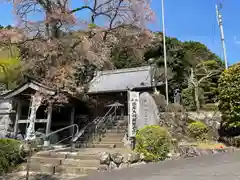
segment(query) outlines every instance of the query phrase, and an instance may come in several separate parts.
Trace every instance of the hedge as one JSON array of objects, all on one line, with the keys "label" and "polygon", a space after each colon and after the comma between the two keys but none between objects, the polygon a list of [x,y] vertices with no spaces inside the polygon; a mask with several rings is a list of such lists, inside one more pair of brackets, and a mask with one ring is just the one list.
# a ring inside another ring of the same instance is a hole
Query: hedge
[{"label": "hedge", "polygon": [[222,119],[220,132],[220,136],[236,136],[240,135],[240,102],[240,64],[236,64],[231,67],[223,72],[220,77],[218,86],[219,92],[218,101],[219,99],[219,110],[221,111],[222,115]]},{"label": "hedge", "polygon": [[21,142],[13,139],[0,139],[0,174],[2,174],[6,172],[10,171],[16,167],[19,164],[23,161],[22,156],[24,156],[24,154],[21,149],[20,151],[20,146]]},{"label": "hedge", "polygon": [[149,162],[154,161],[164,160],[167,156],[170,150],[171,144],[171,139],[169,134],[167,130],[157,125],[149,125],[151,126],[146,126],[138,131],[137,135],[136,136],[136,152],[141,153],[144,155],[144,160]]}]

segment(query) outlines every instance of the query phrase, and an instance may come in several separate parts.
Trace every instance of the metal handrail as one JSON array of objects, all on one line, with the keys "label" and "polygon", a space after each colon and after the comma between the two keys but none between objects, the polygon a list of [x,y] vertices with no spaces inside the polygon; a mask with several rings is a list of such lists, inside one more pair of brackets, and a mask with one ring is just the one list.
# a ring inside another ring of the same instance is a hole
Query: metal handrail
[{"label": "metal handrail", "polygon": [[69,136],[61,140],[54,144],[58,144],[62,142],[63,142],[68,139],[73,138],[73,135]]},{"label": "metal handrail", "polygon": [[[73,136],[72,143],[75,143],[85,132],[88,127],[93,124],[96,123],[95,131],[95,133],[98,128],[101,122],[105,122],[104,121],[106,118],[107,117],[110,115],[108,114],[112,115],[113,114],[115,113],[117,108],[119,107],[117,106],[118,107],[111,107],[103,117],[99,117],[95,118],[92,122],[88,123],[85,127],[82,128],[78,134],[74,137]],[[113,108],[115,108],[114,112],[113,112],[110,114],[110,112],[111,112]]]},{"label": "metal handrail", "polygon": [[[44,134],[41,136],[37,138],[41,139],[45,139],[50,136],[57,133],[70,128],[75,127],[76,127],[77,130],[75,134],[76,136],[79,132],[79,126],[77,124],[73,124],[65,127],[52,132],[46,135]],[[60,140],[59,142],[58,142],[54,144],[58,144],[60,141],[62,141],[61,142],[64,140]],[[73,137],[73,135],[69,136],[67,138]]]},{"label": "metal handrail", "polygon": [[96,129],[97,129],[99,125],[103,120],[104,122],[105,117],[106,118],[113,108],[115,108],[115,111],[111,114],[115,113],[115,112],[117,108],[116,108],[112,106],[108,111],[101,119],[96,126],[95,130]]},{"label": "metal handrail", "polygon": [[[91,124],[92,125],[96,123],[95,130],[95,131],[99,128],[100,124],[105,122],[108,116],[111,116],[116,113],[117,108],[118,110],[118,105],[117,107],[111,107],[103,117],[97,117],[91,122],[90,122],[84,127],[79,131],[79,126],[77,124],[73,124],[57,130],[50,133],[46,135],[44,134],[41,136],[37,138],[42,139],[44,139],[50,136],[67,129],[74,127],[76,127],[76,133],[73,134],[75,135],[71,135],[61,140],[54,144],[58,144],[68,139],[72,138],[71,142],[74,143],[86,132],[87,128],[89,128]],[[113,108],[114,110],[115,111],[111,112]]]},{"label": "metal handrail", "polygon": [[[76,127],[76,133],[73,133],[73,135],[71,135],[53,144],[58,144],[68,139],[72,138],[71,143],[75,143],[86,131],[90,126],[91,125],[96,124],[94,132],[95,132],[99,129],[102,124],[103,123],[107,121],[105,120],[110,120],[106,117],[112,117],[112,115],[116,113],[116,111],[118,108],[118,106],[114,107],[111,107],[103,117],[97,117],[91,122],[90,122],[84,127],[79,131],[79,126],[77,124],[73,124],[62,128],[52,132],[48,134],[44,134],[40,133],[40,136],[35,139],[45,139],[50,136],[62,131],[73,127]],[[111,111],[114,109],[114,110],[112,113]],[[75,132],[75,128],[74,129]]]},{"label": "metal handrail", "polygon": [[[97,135],[99,136],[99,140],[101,138],[102,134],[102,132],[104,132],[103,130],[103,126],[102,128],[99,126],[102,125],[106,124],[106,123],[109,119],[113,119],[115,116],[113,118],[112,116],[114,113],[116,116],[116,111],[118,108],[118,106],[115,106],[117,107],[111,107],[107,113],[105,115],[98,123],[95,129],[96,132],[97,130]],[[109,116],[109,114],[113,108],[114,108],[114,110]],[[98,129],[101,129],[101,134],[99,134]],[[112,117],[112,118],[106,118],[108,117]]]},{"label": "metal handrail", "polygon": [[72,142],[76,142],[84,133],[87,128],[94,123],[100,120],[100,117],[96,117],[93,121],[88,123],[85,127],[83,127],[80,131],[72,140]]}]

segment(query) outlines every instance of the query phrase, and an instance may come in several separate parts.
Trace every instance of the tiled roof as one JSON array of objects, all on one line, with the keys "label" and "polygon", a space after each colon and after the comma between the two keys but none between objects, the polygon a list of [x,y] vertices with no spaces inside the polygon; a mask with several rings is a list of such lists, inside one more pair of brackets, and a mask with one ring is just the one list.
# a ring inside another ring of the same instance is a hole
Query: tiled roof
[{"label": "tiled roof", "polygon": [[[113,70],[107,71],[99,71],[97,74],[90,83],[88,93],[113,92],[120,91],[125,91],[129,89],[134,89],[151,87],[151,81],[150,66],[142,66],[142,67]],[[159,85],[162,84],[161,82]]]}]

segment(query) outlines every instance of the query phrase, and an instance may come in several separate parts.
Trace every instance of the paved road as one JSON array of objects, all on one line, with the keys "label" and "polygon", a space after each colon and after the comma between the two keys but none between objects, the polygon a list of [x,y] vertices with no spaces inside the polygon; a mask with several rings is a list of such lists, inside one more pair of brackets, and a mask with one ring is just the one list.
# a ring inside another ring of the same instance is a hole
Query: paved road
[{"label": "paved road", "polygon": [[209,155],[188,159],[184,159],[172,161],[168,161],[155,164],[140,165],[132,168],[117,170],[113,172],[99,173],[86,177],[80,178],[77,180],[240,180],[240,152],[235,152],[233,153],[225,153],[213,155]]}]

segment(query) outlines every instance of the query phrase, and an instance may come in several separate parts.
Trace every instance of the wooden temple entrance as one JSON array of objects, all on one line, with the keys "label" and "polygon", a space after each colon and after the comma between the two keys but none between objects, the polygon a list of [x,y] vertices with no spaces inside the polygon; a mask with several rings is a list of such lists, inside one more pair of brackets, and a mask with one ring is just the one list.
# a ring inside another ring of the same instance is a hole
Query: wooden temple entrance
[{"label": "wooden temple entrance", "polygon": [[[73,124],[77,124],[80,128],[87,124],[90,119],[90,113],[87,107],[84,102],[77,98],[66,92],[63,92],[68,99],[66,104],[56,104],[43,103],[38,109],[36,113],[35,126],[35,131],[48,135],[49,133]],[[15,89],[7,93],[2,95],[2,99],[11,99],[12,101],[13,108],[15,111],[15,119],[12,124],[13,128],[12,136],[15,138],[25,138],[27,126],[30,122],[29,117],[28,119],[31,106],[31,96],[38,92],[45,95],[49,96],[50,98],[56,95],[57,91],[46,86],[34,80],[29,79],[27,82]],[[70,128],[65,131],[62,131],[55,135],[54,143],[62,140],[73,135],[74,128]]]}]

